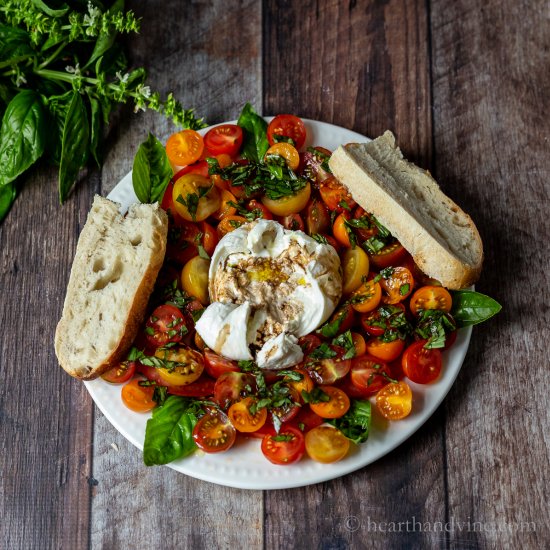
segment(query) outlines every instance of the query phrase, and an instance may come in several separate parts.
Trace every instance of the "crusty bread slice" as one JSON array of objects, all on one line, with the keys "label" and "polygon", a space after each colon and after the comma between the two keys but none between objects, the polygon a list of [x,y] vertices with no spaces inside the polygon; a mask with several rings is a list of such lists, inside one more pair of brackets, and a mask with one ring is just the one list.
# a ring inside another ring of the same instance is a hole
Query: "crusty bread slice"
[{"label": "crusty bread slice", "polygon": [[395,141],[395,136],[387,130],[382,136],[368,143],[354,144],[339,147],[330,158],[329,165],[336,178],[347,187],[358,204],[371,213],[399,240],[412,256],[415,262],[425,274],[440,281],[446,288],[457,289],[467,287],[476,281],[480,273],[483,260],[483,251],[481,238],[471,218],[440,190],[438,185],[428,172],[405,160]]},{"label": "crusty bread slice", "polygon": [[127,215],[123,217],[119,212],[119,204],[96,195],[93,205],[79,239],[68,285],[62,316],[57,327],[55,337],[55,349],[60,365],[72,376],[86,380],[94,379],[123,359],[137,333],[139,325],[143,319],[148,301],[165,254],[168,222],[166,214],[158,205],[138,204],[131,206]]}]

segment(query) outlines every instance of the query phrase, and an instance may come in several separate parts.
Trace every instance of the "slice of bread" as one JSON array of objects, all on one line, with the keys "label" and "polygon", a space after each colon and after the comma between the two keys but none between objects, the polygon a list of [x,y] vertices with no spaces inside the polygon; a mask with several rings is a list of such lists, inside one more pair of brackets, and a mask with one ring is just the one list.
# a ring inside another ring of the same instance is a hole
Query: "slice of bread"
[{"label": "slice of bread", "polygon": [[334,175],[351,193],[356,202],[368,212],[372,213],[401,243],[412,256],[415,262],[425,274],[438,280],[448,289],[460,289],[473,284],[479,277],[483,260],[483,250],[481,238],[471,218],[440,190],[438,185],[428,172],[407,161],[395,143],[395,136],[387,130],[382,136],[368,143],[354,144],[339,147],[330,158],[329,165]]},{"label": "slice of bread", "polygon": [[79,379],[92,380],[124,359],[143,319],[148,301],[165,255],[168,222],[166,213],[156,204],[138,204],[131,206],[125,218],[119,212],[119,204],[96,195],[93,205],[79,239],[68,285],[62,316],[57,327],[55,337],[55,349],[60,365],[71,375]]}]

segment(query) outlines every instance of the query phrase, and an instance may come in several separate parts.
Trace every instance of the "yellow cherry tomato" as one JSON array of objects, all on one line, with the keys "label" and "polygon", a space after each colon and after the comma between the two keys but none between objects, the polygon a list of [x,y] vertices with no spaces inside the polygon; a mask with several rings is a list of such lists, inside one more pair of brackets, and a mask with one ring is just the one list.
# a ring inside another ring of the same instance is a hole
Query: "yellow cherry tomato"
[{"label": "yellow cherry tomato", "polygon": [[188,129],[171,135],[168,139],[166,145],[166,152],[169,160],[173,166],[185,166],[196,162],[202,155],[204,147],[204,141],[202,136],[198,132]]},{"label": "yellow cherry tomato", "polygon": [[397,420],[402,419],[410,414],[412,407],[412,392],[410,387],[405,382],[401,382],[388,384],[379,391],[376,397],[376,404],[379,411],[387,420]]},{"label": "yellow cherry tomato", "polygon": [[289,168],[293,171],[297,169],[300,163],[300,157],[297,149],[292,145],[288,143],[284,142],[280,142],[271,146],[266,152],[266,156],[271,155],[276,155],[280,156],[284,158]]},{"label": "yellow cherry tomato", "polygon": [[373,311],[379,304],[381,300],[382,294],[381,288],[379,283],[372,280],[369,280],[361,285],[352,295],[351,300],[351,304],[354,309],[362,313]]},{"label": "yellow cherry tomato", "polygon": [[300,397],[303,391],[310,392],[314,389],[314,383],[312,379],[308,373],[305,369],[295,369],[296,372],[303,376],[301,380],[292,380],[285,376],[285,380],[288,384],[290,386],[295,389]]},{"label": "yellow cherry tomato", "polygon": [[311,194],[311,184],[308,182],[305,187],[292,196],[286,196],[279,199],[271,199],[266,196],[262,197],[262,203],[274,214],[278,216],[285,216],[299,212],[304,209],[308,202]]},{"label": "yellow cherry tomato", "polygon": [[252,415],[251,409],[252,405],[257,405],[257,400],[252,397],[247,397],[231,405],[227,413],[233,425],[239,432],[248,433],[254,432],[260,429],[266,422],[268,413],[266,408],[256,409]]},{"label": "yellow cherry tomato", "polygon": [[175,182],[172,193],[174,207],[179,215],[187,221],[203,221],[219,209],[221,205],[220,191],[212,184],[208,178],[198,174],[189,173],[182,176]]},{"label": "yellow cherry tomato", "polygon": [[186,385],[196,381],[201,375],[204,369],[204,363],[202,354],[189,348],[183,347],[177,347],[168,349],[159,348],[155,352],[155,356],[165,362],[169,368],[162,367],[157,369],[159,375],[166,384],[177,386]]},{"label": "yellow cherry tomato", "polygon": [[357,247],[347,249],[344,253],[342,258],[343,272],[343,294],[349,294],[356,290],[361,286],[363,277],[368,275],[370,264],[368,256],[366,252],[358,246]]},{"label": "yellow cherry tomato", "polygon": [[307,454],[314,460],[323,463],[331,463],[339,461],[347,455],[350,447],[350,440],[338,429],[328,425],[322,425],[312,429],[305,434],[305,445]]},{"label": "yellow cherry tomato", "polygon": [[195,256],[184,265],[181,276],[181,283],[183,288],[187,293],[196,298],[204,305],[207,305],[209,301],[208,290],[208,274],[210,263],[210,261],[200,257],[201,256]]}]

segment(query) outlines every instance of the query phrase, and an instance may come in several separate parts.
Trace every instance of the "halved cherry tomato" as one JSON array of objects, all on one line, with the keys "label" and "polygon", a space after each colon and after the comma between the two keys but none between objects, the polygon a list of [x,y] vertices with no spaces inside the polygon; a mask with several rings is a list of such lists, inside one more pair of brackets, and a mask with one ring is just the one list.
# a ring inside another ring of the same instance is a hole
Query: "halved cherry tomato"
[{"label": "halved cherry tomato", "polygon": [[192,258],[198,255],[198,245],[201,243],[208,255],[212,255],[218,241],[217,233],[213,227],[207,222],[202,222],[199,224],[183,220],[175,227],[171,227],[169,231],[166,256],[170,259],[174,260],[183,265]]},{"label": "halved cherry tomato", "polygon": [[219,239],[218,238],[216,231],[213,226],[206,222],[202,222],[198,224],[201,228],[202,235],[202,244],[205,251],[208,255],[212,255],[217,245]]},{"label": "halved cherry tomato", "polygon": [[420,310],[425,310],[434,309],[449,312],[452,306],[452,298],[449,292],[444,287],[436,286],[424,286],[415,291],[410,301],[410,310],[416,316]]},{"label": "halved cherry tomato", "polygon": [[[204,353],[205,349],[206,349],[206,345],[203,339],[198,332],[195,332],[194,338],[194,342],[197,349]],[[207,371],[209,375],[211,373]]]},{"label": "halved cherry tomato", "polygon": [[330,176],[320,183],[319,190],[322,199],[329,209],[340,212],[349,211],[354,208],[356,204],[351,195],[343,185],[333,176]]},{"label": "halved cherry tomato", "polygon": [[398,242],[396,241],[387,245],[375,254],[369,254],[369,258],[373,266],[379,269],[382,269],[391,266],[399,265],[407,253],[404,247]]},{"label": "halved cherry tomato", "polygon": [[358,357],[364,355],[366,352],[366,343],[364,337],[360,334],[356,332],[352,332],[351,334],[353,343],[355,348],[356,355],[354,356]]},{"label": "halved cherry tomato", "polygon": [[309,407],[304,405],[300,409],[300,410],[294,419],[291,420],[290,425],[296,428],[305,433],[310,430],[324,423],[324,419],[312,411]]},{"label": "halved cherry tomato", "polygon": [[311,410],[323,418],[330,419],[335,418],[339,418],[345,414],[350,409],[350,401],[345,392],[338,388],[333,386],[320,386],[319,388],[329,399],[326,401],[320,401],[316,403],[310,403]]},{"label": "halved cherry tomato", "polygon": [[158,368],[158,372],[161,378],[167,385],[176,386],[187,385],[199,379],[204,369],[204,362],[202,354],[188,347],[178,346],[179,347],[157,349],[154,356],[170,364],[168,368]]},{"label": "halved cherry tomato", "polygon": [[348,453],[350,446],[350,440],[338,429],[328,425],[322,425],[307,432],[305,438],[305,446],[307,454],[315,461],[323,463],[334,463],[344,458]]},{"label": "halved cherry tomato", "polygon": [[320,337],[314,334],[308,334],[308,335],[301,337],[298,342],[304,354],[304,355],[308,355],[311,351],[321,345],[322,341]]},{"label": "halved cherry tomato", "polygon": [[214,381],[203,373],[199,379],[187,385],[173,386],[165,382],[159,374],[160,369],[150,366],[143,365],[140,363],[136,363],[136,371],[145,376],[148,380],[156,382],[160,386],[167,386],[169,394],[191,397],[198,397],[205,398],[213,395],[214,391]]},{"label": "halved cherry tomato", "polygon": [[401,303],[391,305],[387,305],[380,307],[373,311],[365,315],[361,316],[361,325],[367,333],[373,336],[379,336],[383,335],[385,331],[392,328],[392,324],[397,316],[402,315],[405,311],[405,306]]},{"label": "halved cherry tomato", "polygon": [[179,215],[186,220],[191,221],[201,221],[206,219],[220,208],[221,204],[220,191],[210,182],[209,178],[196,174],[190,173],[184,175],[175,181],[173,189],[173,201],[174,207]]},{"label": "halved cherry tomato", "polygon": [[296,149],[300,149],[304,145],[306,137],[306,130],[303,122],[298,116],[287,114],[282,114],[274,117],[267,127],[267,136],[269,144],[272,145],[285,140],[278,139],[276,136],[280,136],[283,138],[291,138]]},{"label": "halved cherry tomato", "polygon": [[121,398],[126,407],[135,412],[147,412],[152,410],[156,406],[156,402],[153,400],[154,386],[143,386],[139,384],[143,380],[133,379],[121,388]]},{"label": "halved cherry tomato", "polygon": [[411,294],[414,286],[414,280],[411,272],[406,267],[394,267],[387,278],[383,277],[380,281],[381,287],[386,293],[382,298],[382,302],[388,304],[395,304],[404,300]]},{"label": "halved cherry tomato", "polygon": [[223,189],[220,194],[221,202],[220,209],[213,215],[217,220],[221,220],[226,216],[233,215],[236,213],[236,209],[231,203],[236,203],[236,198],[230,191]]},{"label": "halved cherry tomato", "polygon": [[351,359],[333,359],[332,358],[315,360],[307,359],[305,364],[305,368],[312,379],[319,384],[327,385],[328,384],[332,384],[346,375],[349,371],[351,367]]},{"label": "halved cherry tomato", "polygon": [[425,349],[426,340],[419,340],[408,347],[403,354],[402,359],[402,366],[404,374],[413,382],[421,384],[427,384],[437,379],[441,373],[442,365],[442,357],[439,349]]},{"label": "halved cherry tomato", "polygon": [[353,359],[350,374],[351,384],[360,391],[363,398],[369,397],[376,394],[384,386],[391,382],[391,373],[386,363],[375,357],[367,355]]},{"label": "halved cherry tomato", "polygon": [[290,401],[278,407],[273,407],[271,410],[272,417],[276,417],[280,423],[284,423],[289,421],[295,417],[299,413],[300,407],[301,397],[294,388],[287,384],[289,389],[289,395]]},{"label": "halved cherry tomato", "polygon": [[200,159],[204,148],[204,141],[201,135],[197,132],[193,130],[188,129],[171,135],[166,142],[166,152],[169,160],[173,166],[182,166],[189,165]]},{"label": "halved cherry tomato", "polygon": [[247,397],[231,405],[227,413],[234,427],[240,432],[248,433],[257,431],[259,429],[264,425],[267,419],[267,408],[256,409],[253,415],[250,408],[254,405],[257,405],[257,400],[252,397]]},{"label": "halved cherry tomato", "polygon": [[305,226],[302,218],[299,214],[295,213],[284,217],[281,220],[282,225],[287,229],[292,230],[297,230],[304,231]]},{"label": "halved cherry tomato", "polygon": [[343,278],[343,294],[347,295],[356,290],[361,286],[363,278],[369,275],[369,260],[367,255],[358,245],[354,248],[350,248],[346,249],[342,256]]},{"label": "halved cherry tomato", "polygon": [[398,358],[401,354],[404,348],[404,341],[398,338],[390,342],[385,342],[378,337],[369,339],[366,343],[367,353],[383,361],[390,362]]},{"label": "halved cherry tomato", "polygon": [[300,397],[302,391],[308,392],[312,391],[314,387],[314,383],[308,373],[305,369],[294,369],[296,373],[300,374],[303,378],[300,380],[292,380],[287,377],[285,379],[290,387],[292,387],[297,393]]},{"label": "halved cherry tomato", "polygon": [[455,330],[451,332],[446,334],[446,338],[445,343],[443,350],[447,350],[451,348],[455,342],[457,337],[457,331]]},{"label": "halved cherry tomato", "polygon": [[323,165],[329,159],[332,154],[331,151],[322,147],[316,147],[300,154],[300,173],[312,181],[317,185],[325,179],[330,176],[330,172],[327,171]]},{"label": "halved cherry tomato", "polygon": [[374,310],[379,304],[381,300],[382,294],[381,288],[379,283],[372,280],[368,280],[360,286],[357,290],[353,292],[351,299],[351,304],[354,309],[362,313],[366,313]]},{"label": "halved cherry tomato", "polygon": [[254,377],[248,373],[236,372],[227,372],[220,375],[216,381],[214,392],[214,400],[219,404],[222,409],[227,409],[230,405],[246,396],[247,386],[253,389],[256,388],[256,382]]},{"label": "halved cherry tomato", "polygon": [[234,444],[236,437],[236,430],[226,414],[218,410],[212,410],[201,418],[194,427],[193,432],[193,438],[198,447],[206,453],[212,453],[221,452],[227,450]]},{"label": "halved cherry tomato", "polygon": [[278,216],[286,216],[291,214],[300,212],[306,205],[309,200],[311,193],[311,186],[308,181],[305,186],[294,195],[284,196],[278,199],[271,199],[264,195],[261,200],[265,206],[269,209],[270,212]]},{"label": "halved cherry tomato", "polygon": [[242,144],[243,138],[243,131],[238,125],[232,124],[223,124],[210,129],[206,134],[204,140],[205,146],[211,154],[215,156],[217,155],[226,154],[232,157],[237,155]]},{"label": "halved cherry tomato", "polygon": [[228,215],[221,220],[217,227],[218,235],[220,239],[229,232],[233,231],[248,221],[242,216],[232,215]]},{"label": "halved cherry tomato", "polygon": [[134,375],[136,367],[135,362],[131,361],[125,361],[113,367],[100,376],[101,378],[109,383],[118,384],[126,382],[131,379]]},{"label": "halved cherry tomato", "polygon": [[334,236],[339,243],[345,247],[350,248],[352,245],[350,239],[349,231],[352,230],[346,226],[346,222],[349,217],[349,213],[342,213],[336,217],[333,226],[332,231]]},{"label": "halved cherry tomato", "polygon": [[266,153],[266,157],[269,155],[277,155],[284,158],[288,167],[292,170],[295,171],[298,167],[300,163],[300,157],[298,152],[296,148],[289,143],[281,142],[280,143],[276,143],[269,148]]},{"label": "halved cherry tomato", "polygon": [[360,220],[364,223],[361,224],[369,227],[356,227],[355,229],[358,234],[362,240],[367,240],[372,237],[378,234],[378,227],[373,223],[372,218],[363,208],[357,207],[354,212],[353,217],[356,220]]},{"label": "halved cherry tomato", "polygon": [[403,381],[389,384],[380,390],[376,397],[376,404],[379,411],[386,419],[393,420],[398,420],[404,418],[409,415],[412,409],[412,392],[410,386]]},{"label": "halved cherry tomato", "polygon": [[319,329],[320,333],[327,337],[332,337],[345,332],[353,326],[355,318],[354,308],[348,303],[343,303],[332,316],[323,328]]},{"label": "halved cherry tomato", "polygon": [[164,345],[170,342],[180,342],[188,330],[183,313],[176,307],[167,303],[156,308],[146,322],[146,326],[145,331],[147,343],[151,346],[156,348]]},{"label": "halved cherry tomato", "polygon": [[246,205],[246,209],[250,212],[254,214],[255,219],[260,218],[269,220],[273,220],[273,215],[265,205],[258,201],[253,199]]},{"label": "halved cherry tomato", "polygon": [[206,372],[211,376],[216,379],[226,372],[240,372],[240,369],[235,361],[232,361],[215,353],[209,349],[204,349],[205,368]]},{"label": "halved cherry tomato", "polygon": [[339,253],[342,247],[341,246],[336,240],[333,236],[325,234],[320,234],[320,236],[325,238],[327,240],[327,244],[331,246]]},{"label": "halved cherry tomato", "polygon": [[203,305],[207,305],[209,302],[208,285],[208,276],[210,264],[210,261],[200,257],[201,256],[195,256],[184,265],[181,276],[181,283],[184,290],[190,295],[198,299]]},{"label": "halved cherry tomato", "polygon": [[301,459],[305,451],[304,435],[297,429],[290,426],[284,426],[277,435],[266,435],[262,441],[261,448],[262,452],[267,459],[274,464],[279,465],[286,465],[294,463]]},{"label": "halved cherry tomato", "polygon": [[305,214],[305,220],[307,232],[310,235],[322,233],[326,233],[330,227],[330,216],[324,203],[314,196],[308,203]]}]

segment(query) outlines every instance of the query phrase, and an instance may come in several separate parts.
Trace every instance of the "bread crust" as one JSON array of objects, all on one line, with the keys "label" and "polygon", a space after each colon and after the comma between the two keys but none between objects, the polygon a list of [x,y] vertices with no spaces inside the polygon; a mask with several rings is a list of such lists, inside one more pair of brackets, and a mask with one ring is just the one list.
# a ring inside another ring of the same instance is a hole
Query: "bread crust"
[{"label": "bread crust", "polygon": [[[470,286],[477,280],[481,272],[483,260],[483,250],[481,238],[472,219],[444,194],[430,174],[404,159],[390,131],[368,144],[351,144],[339,147],[332,155],[329,164],[334,175],[350,192],[355,201],[368,212],[374,214],[402,244],[412,256],[415,262],[426,275],[438,280],[449,289],[458,289]],[[416,200],[413,190],[397,186],[398,172],[409,174],[412,179],[417,180],[422,191],[432,199],[441,220],[445,220],[446,228],[465,242],[468,253],[461,258],[437,230],[431,229],[410,205]],[[470,262],[464,258],[470,255]]]}]

